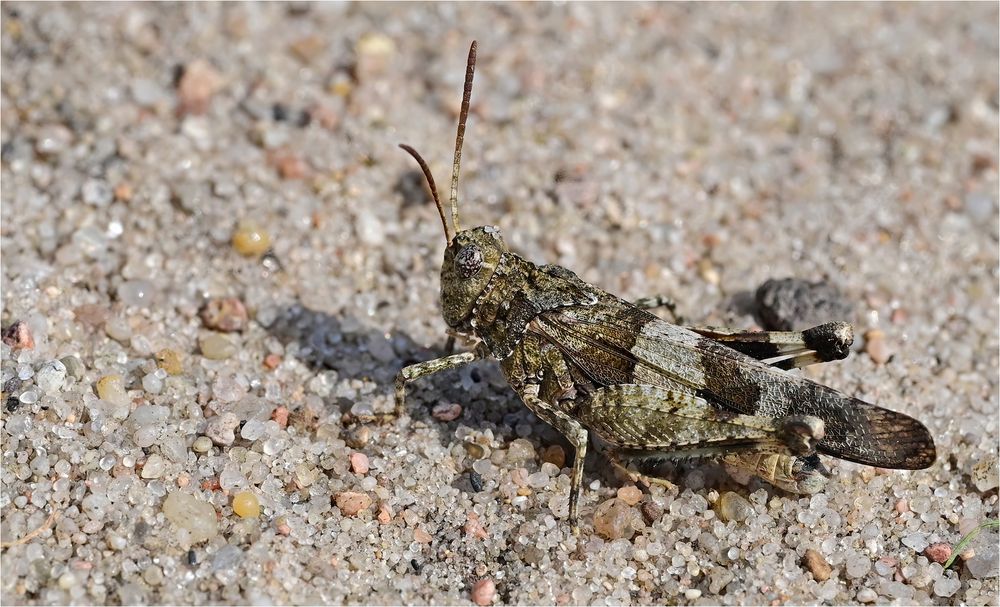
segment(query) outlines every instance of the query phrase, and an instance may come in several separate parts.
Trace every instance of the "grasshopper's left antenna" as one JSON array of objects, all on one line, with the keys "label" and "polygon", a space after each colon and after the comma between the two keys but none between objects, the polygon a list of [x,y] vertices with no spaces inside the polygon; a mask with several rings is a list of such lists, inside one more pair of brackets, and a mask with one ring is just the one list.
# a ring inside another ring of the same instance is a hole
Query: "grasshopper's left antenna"
[{"label": "grasshopper's left antenna", "polygon": [[461,154],[469,108],[476,60],[477,42],[473,41],[470,48],[468,57],[463,96],[457,132],[450,196],[450,204],[452,212],[452,220],[453,228],[456,234],[461,231],[458,214],[458,183],[460,168]]},{"label": "grasshopper's left antenna", "polygon": [[445,234],[447,243],[450,243],[452,239],[447,223],[443,206],[440,200],[433,176],[428,166],[424,160],[415,149],[408,145],[400,143],[399,147],[409,153],[418,163],[428,183],[434,201],[436,205],[441,219]]}]

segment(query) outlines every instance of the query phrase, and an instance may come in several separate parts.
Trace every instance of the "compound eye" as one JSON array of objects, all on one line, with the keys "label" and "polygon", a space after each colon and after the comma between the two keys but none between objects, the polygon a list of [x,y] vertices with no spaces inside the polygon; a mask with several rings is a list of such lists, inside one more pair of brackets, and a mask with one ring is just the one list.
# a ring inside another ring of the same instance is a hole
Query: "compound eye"
[{"label": "compound eye", "polygon": [[462,278],[467,279],[478,273],[482,266],[483,262],[482,254],[479,248],[473,243],[462,248],[456,255],[454,262],[456,270]]}]

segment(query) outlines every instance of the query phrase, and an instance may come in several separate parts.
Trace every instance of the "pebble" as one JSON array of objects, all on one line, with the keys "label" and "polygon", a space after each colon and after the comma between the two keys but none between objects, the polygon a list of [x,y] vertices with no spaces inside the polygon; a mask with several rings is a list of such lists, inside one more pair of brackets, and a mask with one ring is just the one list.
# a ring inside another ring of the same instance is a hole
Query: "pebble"
[{"label": "pebble", "polygon": [[685,590],[684,595],[687,600],[696,600],[702,596],[702,590],[693,588]]},{"label": "pebble", "polygon": [[192,446],[192,450],[197,453],[201,454],[206,453],[212,448],[213,443],[212,439],[206,436],[201,436],[194,440]]},{"label": "pebble", "polygon": [[284,428],[287,427],[289,416],[289,410],[284,405],[280,405],[275,408],[271,415],[271,419],[277,423],[280,428]]},{"label": "pebble", "polygon": [[218,533],[218,524],[215,508],[209,503],[201,500],[189,494],[178,491],[169,494],[163,503],[162,510],[167,519],[177,526],[187,530],[190,535],[191,542],[195,543],[215,537]]},{"label": "pebble", "polygon": [[113,190],[105,181],[96,179],[90,179],[85,182],[81,188],[81,195],[84,202],[95,206],[102,207],[109,205],[113,199]]},{"label": "pebble", "polygon": [[53,155],[62,152],[73,141],[73,132],[66,127],[60,124],[47,126],[40,131],[36,140],[35,148],[38,153],[44,155]]},{"label": "pebble", "polygon": [[463,531],[468,535],[480,539],[485,539],[488,535],[480,519],[479,515],[474,512],[469,512],[467,515],[467,519],[465,524],[463,527]]},{"label": "pebble", "polygon": [[96,384],[96,388],[98,397],[110,403],[117,405],[124,405],[131,402],[124,387],[124,381],[121,375],[115,374],[111,374],[101,377]]},{"label": "pebble", "polygon": [[911,533],[901,538],[901,542],[906,546],[918,553],[920,553],[924,551],[928,544],[925,533]]},{"label": "pebble", "polygon": [[[156,372],[145,374],[141,381],[143,390],[151,394],[158,394],[162,391],[163,385],[163,378]],[[165,375],[167,373],[161,369],[157,370]]]},{"label": "pebble", "polygon": [[812,574],[814,579],[818,582],[823,582],[829,579],[832,572],[832,568],[827,562],[821,553],[814,549],[807,549],[803,556],[803,563]]},{"label": "pebble", "polygon": [[54,360],[44,363],[35,375],[35,384],[41,391],[47,394],[53,394],[58,392],[62,387],[67,374],[67,369],[64,363],[58,360]]},{"label": "pebble", "polygon": [[77,580],[74,574],[70,572],[66,572],[61,575],[58,580],[58,586],[64,590],[69,590],[77,584]]},{"label": "pebble", "polygon": [[266,433],[266,427],[264,423],[256,419],[251,419],[246,421],[240,431],[240,436],[244,439],[250,441],[254,441],[258,439]]},{"label": "pebble", "polygon": [[967,193],[964,200],[966,213],[977,222],[985,222],[990,220],[996,215],[994,202],[991,196],[987,193],[976,191]]},{"label": "pebble", "polygon": [[179,80],[177,89],[180,114],[200,114],[205,113],[212,98],[222,86],[222,78],[212,65],[203,59],[197,59],[184,66],[182,75]]},{"label": "pebble", "polygon": [[594,526],[596,532],[607,539],[612,540],[624,538],[630,539],[636,530],[634,524],[637,512],[622,500],[616,497],[608,500],[598,505],[593,516]]},{"label": "pebble", "polygon": [[26,405],[32,405],[38,401],[38,392],[34,390],[28,390],[24,391],[18,398],[19,402]]},{"label": "pebble", "polygon": [[865,603],[872,603],[876,601],[878,597],[877,593],[873,589],[869,588],[863,588],[859,590],[856,596],[858,602]]},{"label": "pebble", "polygon": [[936,580],[933,585],[933,591],[936,596],[943,597],[952,597],[961,587],[961,580],[956,576],[954,577],[941,577]]},{"label": "pebble", "polygon": [[951,556],[953,551],[952,546],[947,543],[939,542],[928,545],[924,552],[925,556],[933,562],[941,564],[945,563]]},{"label": "pebble", "polygon": [[659,520],[664,515],[664,509],[656,501],[649,500],[641,504],[640,508],[643,518],[647,525],[650,525]]},{"label": "pebble", "polygon": [[345,440],[346,444],[351,447],[357,449],[364,447],[370,441],[372,434],[372,430],[367,426],[358,426],[347,433]]},{"label": "pebble", "polygon": [[461,416],[462,410],[461,404],[453,403],[439,403],[432,408],[432,416],[440,421],[449,422],[454,420]]},{"label": "pebble", "polygon": [[489,578],[484,578],[479,580],[472,586],[471,597],[473,602],[482,607],[492,604],[496,595],[496,587],[494,581]]},{"label": "pebble", "polygon": [[105,324],[105,333],[111,338],[119,342],[124,344],[128,342],[132,335],[132,331],[131,327],[127,321],[120,317],[110,317]]},{"label": "pebble", "polygon": [[484,458],[487,453],[485,447],[477,443],[471,442],[467,442],[463,444],[463,446],[466,452],[472,459],[477,460]]},{"label": "pebble", "polygon": [[845,561],[845,567],[844,571],[847,577],[853,579],[864,577],[871,570],[872,564],[868,557],[862,554],[856,552],[852,552]]},{"label": "pebble", "polygon": [[416,542],[424,544],[428,544],[433,540],[432,536],[420,527],[416,527],[413,532],[413,537]]},{"label": "pebble", "polygon": [[287,536],[291,534],[291,528],[286,518],[284,517],[280,517],[275,520],[275,529],[280,535]]},{"label": "pebble", "polygon": [[274,353],[270,353],[263,359],[263,364],[267,369],[272,370],[276,369],[281,363],[282,359],[280,355]]},{"label": "pebble", "polygon": [[531,461],[535,459],[535,451],[531,442],[525,439],[516,439],[511,442],[507,452],[506,460],[511,463],[522,463],[527,461]]},{"label": "pebble", "polygon": [[60,360],[66,368],[69,376],[75,379],[79,379],[83,376],[85,369],[82,363],[78,357],[71,355],[61,358]]},{"label": "pebble", "polygon": [[209,419],[205,429],[205,435],[218,445],[223,446],[231,445],[235,439],[235,429],[239,424],[239,419],[234,413],[226,412]]},{"label": "pebble", "polygon": [[810,282],[795,278],[788,278],[779,280],[768,280],[759,287],[755,294],[756,312],[764,328],[768,330],[786,331],[801,330],[831,321],[852,321],[853,310],[838,288],[827,282]]},{"label": "pebble", "polygon": [[271,238],[269,233],[264,229],[251,221],[244,221],[239,224],[232,237],[232,246],[239,254],[250,257],[260,256],[270,249],[271,245]]},{"label": "pebble", "polygon": [[151,586],[158,586],[163,582],[164,576],[161,568],[156,565],[149,565],[143,572],[142,576],[144,581]]},{"label": "pebble", "polygon": [[156,82],[147,78],[138,78],[132,81],[130,88],[131,95],[137,104],[148,107],[153,106],[163,98],[163,92]]},{"label": "pebble", "polygon": [[309,110],[309,114],[312,120],[317,121],[323,128],[331,131],[336,129],[339,125],[341,120],[341,114],[328,104],[320,103],[315,103]]},{"label": "pebble", "polygon": [[892,352],[888,344],[883,331],[878,329],[872,329],[864,332],[865,346],[865,351],[876,364],[883,365],[891,358]]},{"label": "pebble", "polygon": [[244,553],[242,549],[232,544],[226,544],[216,552],[212,559],[212,567],[213,571],[225,571],[236,568],[244,558]]},{"label": "pebble", "polygon": [[966,567],[973,578],[979,579],[996,578],[1000,573],[1000,556],[995,531],[987,535],[992,535],[990,541],[980,541],[975,549],[975,554],[965,562]]},{"label": "pebble", "polygon": [[469,473],[470,484],[474,492],[481,492],[484,487],[484,482],[481,474],[474,470]]},{"label": "pebble", "polygon": [[148,307],[152,299],[154,287],[150,281],[144,280],[130,280],[119,285],[116,292],[119,300],[128,306],[137,307]]},{"label": "pebble", "polygon": [[543,489],[549,484],[549,478],[548,474],[542,471],[531,473],[528,477],[527,482],[529,486],[534,489]]},{"label": "pebble", "polygon": [[308,64],[325,50],[327,46],[327,39],[315,34],[310,34],[297,39],[291,44],[289,48],[296,57],[304,63]]},{"label": "pebble", "polygon": [[376,248],[382,246],[385,241],[385,230],[382,220],[372,211],[363,209],[358,214],[356,218],[355,226],[358,237],[363,243],[371,247]]},{"label": "pebble", "polygon": [[144,479],[152,479],[159,478],[165,470],[166,464],[163,458],[157,454],[152,454],[147,459],[142,468],[140,476]]},{"label": "pebble", "polygon": [[358,41],[355,47],[357,61],[355,70],[359,81],[365,81],[373,78],[384,71],[396,49],[395,42],[386,35],[379,33],[369,33],[362,36]]},{"label": "pebble", "polygon": [[565,451],[561,445],[551,445],[542,449],[541,456],[542,461],[550,463],[561,469],[566,465],[566,456]]},{"label": "pebble", "polygon": [[165,348],[158,351],[155,355],[157,366],[165,371],[170,375],[175,376],[180,375],[183,371],[182,356],[180,352],[169,348]]},{"label": "pebble", "polygon": [[244,491],[235,494],[233,497],[232,506],[234,513],[243,518],[255,518],[259,517],[261,510],[259,501],[257,497],[254,493],[248,491]]},{"label": "pebble", "polygon": [[353,452],[349,457],[352,471],[356,474],[361,475],[367,474],[369,470],[369,459],[366,454],[359,452]]},{"label": "pebble", "polygon": [[132,198],[134,193],[131,185],[125,182],[123,182],[114,187],[114,198],[119,201],[128,203]]},{"label": "pebble", "polygon": [[355,516],[361,511],[370,507],[372,503],[372,498],[365,493],[353,492],[348,491],[335,494],[335,504],[344,516]]},{"label": "pebble", "polygon": [[163,423],[169,417],[170,409],[164,406],[150,405],[141,405],[132,411],[128,419],[129,423],[134,427],[139,428]]},{"label": "pebble", "polygon": [[302,179],[309,175],[310,170],[309,166],[300,154],[288,148],[283,147],[272,151],[269,155],[269,161],[277,170],[279,175],[282,179],[291,180]]},{"label": "pebble", "polygon": [[721,520],[726,521],[731,521],[742,522],[754,514],[754,510],[751,504],[742,495],[730,491],[722,494],[714,507]]},{"label": "pebble", "polygon": [[233,342],[223,335],[216,333],[211,333],[200,338],[199,343],[200,349],[204,357],[213,360],[223,360],[231,357],[237,352],[237,347]]},{"label": "pebble", "polygon": [[633,485],[628,485],[618,489],[617,493],[617,497],[623,501],[629,506],[635,506],[641,501],[643,494],[639,488]]},{"label": "pebble", "polygon": [[3,343],[9,346],[14,350],[33,349],[35,344],[31,330],[25,322],[17,320],[2,331],[2,339]]},{"label": "pebble", "polygon": [[383,502],[379,505],[377,520],[382,524],[388,524],[392,519],[393,513],[391,507],[387,503]]},{"label": "pebble", "polygon": [[972,470],[972,480],[977,490],[984,493],[996,489],[1000,486],[1000,474],[998,474],[998,459],[996,455],[988,454],[975,465]]}]

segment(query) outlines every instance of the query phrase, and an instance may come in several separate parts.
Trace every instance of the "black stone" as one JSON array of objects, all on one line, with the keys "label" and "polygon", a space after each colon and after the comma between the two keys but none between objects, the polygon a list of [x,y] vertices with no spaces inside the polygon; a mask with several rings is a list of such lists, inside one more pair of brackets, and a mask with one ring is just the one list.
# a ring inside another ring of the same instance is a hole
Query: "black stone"
[{"label": "black stone", "polygon": [[483,489],[483,479],[481,475],[475,471],[471,471],[469,474],[470,483],[474,492],[481,492]]},{"label": "black stone", "polygon": [[779,280],[768,280],[758,288],[755,295],[756,315],[762,326],[768,330],[788,331],[804,329],[832,321],[851,321],[853,316],[853,308],[838,288],[830,283],[824,281],[810,282],[794,278],[788,278]]}]

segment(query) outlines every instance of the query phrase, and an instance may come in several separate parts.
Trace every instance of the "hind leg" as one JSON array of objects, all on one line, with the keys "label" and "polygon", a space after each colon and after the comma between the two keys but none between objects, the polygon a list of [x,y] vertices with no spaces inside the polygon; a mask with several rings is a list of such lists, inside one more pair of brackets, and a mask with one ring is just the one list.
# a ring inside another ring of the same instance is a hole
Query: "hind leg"
[{"label": "hind leg", "polygon": [[645,309],[665,308],[671,316],[674,324],[683,324],[683,318],[677,312],[677,305],[674,299],[667,296],[659,295],[645,297],[637,299],[632,303],[638,308]]},{"label": "hind leg", "polygon": [[675,484],[666,479],[648,475],[638,471],[630,460],[614,449],[599,450],[614,467],[623,473],[632,483],[640,483],[646,486],[658,485],[663,487],[668,490],[678,488]]}]

